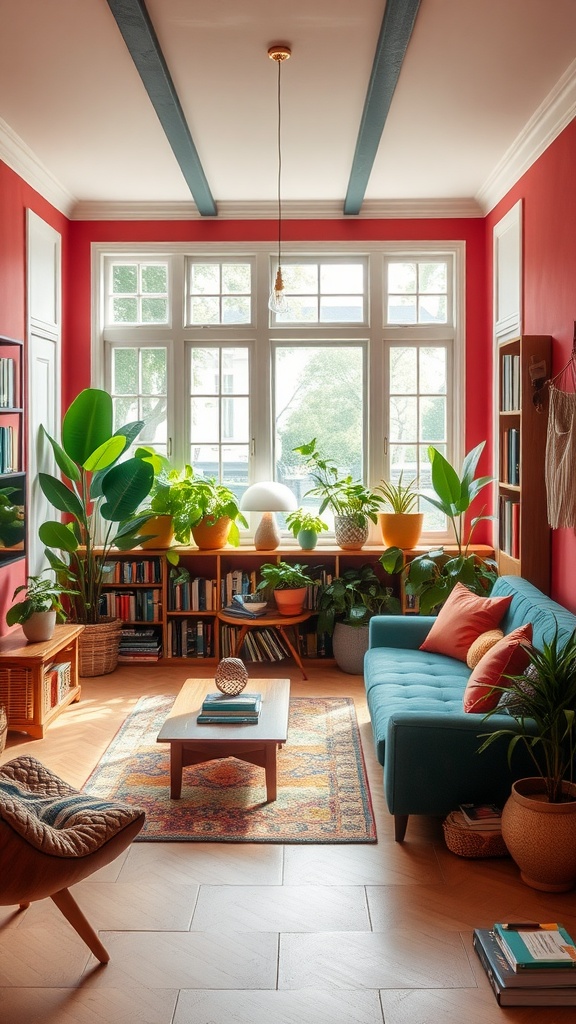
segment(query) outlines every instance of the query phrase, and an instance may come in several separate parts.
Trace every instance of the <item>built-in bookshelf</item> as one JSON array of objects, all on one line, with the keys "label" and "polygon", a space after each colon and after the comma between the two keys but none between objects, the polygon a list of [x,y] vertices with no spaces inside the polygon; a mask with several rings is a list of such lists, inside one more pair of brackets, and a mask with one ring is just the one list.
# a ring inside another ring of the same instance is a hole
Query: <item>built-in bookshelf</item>
[{"label": "built-in bookshelf", "polygon": [[0,337],[0,565],[26,557],[26,478],[23,461],[23,343],[15,339]]},{"label": "built-in bookshelf", "polygon": [[547,423],[547,389],[535,386],[550,375],[551,357],[551,337],[543,335],[526,335],[498,344],[498,474],[496,510],[498,518],[498,561],[501,574],[522,575],[546,594],[550,591],[550,531],[547,520],[545,477],[545,462]]}]

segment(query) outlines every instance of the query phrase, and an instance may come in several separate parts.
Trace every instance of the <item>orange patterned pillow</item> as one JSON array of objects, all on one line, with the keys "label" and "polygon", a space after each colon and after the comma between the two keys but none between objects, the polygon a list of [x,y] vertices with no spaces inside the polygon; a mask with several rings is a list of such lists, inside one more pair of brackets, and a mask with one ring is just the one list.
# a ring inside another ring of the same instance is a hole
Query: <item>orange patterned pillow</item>
[{"label": "orange patterned pillow", "polygon": [[428,652],[446,655],[465,662],[470,646],[482,633],[498,627],[512,600],[511,596],[492,598],[476,595],[461,583],[457,583],[440,610],[438,615],[420,649]]},{"label": "orange patterned pillow", "polygon": [[474,669],[480,660],[504,635],[503,631],[499,629],[493,629],[482,633],[471,645],[467,653],[466,662],[469,668]]},{"label": "orange patterned pillow", "polygon": [[494,686],[506,686],[509,681],[506,677],[520,675],[529,664],[529,655],[522,645],[532,642],[532,623],[527,623],[505,636],[481,658],[468,680],[463,699],[464,712],[485,713],[497,706],[501,697],[501,690],[492,690]]}]

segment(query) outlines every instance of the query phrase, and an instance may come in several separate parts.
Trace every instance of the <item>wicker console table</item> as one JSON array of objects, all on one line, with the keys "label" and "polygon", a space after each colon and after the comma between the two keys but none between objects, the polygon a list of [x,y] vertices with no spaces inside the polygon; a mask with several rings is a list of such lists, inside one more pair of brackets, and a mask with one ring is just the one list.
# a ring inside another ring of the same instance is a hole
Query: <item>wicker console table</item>
[{"label": "wicker console table", "polygon": [[[23,731],[35,738],[43,738],[45,729],[69,704],[80,699],[81,689],[78,680],[78,638],[84,627],[80,625],[57,625],[51,640],[39,643],[27,643],[20,628],[0,639],[0,705],[6,708],[9,730]],[[54,701],[46,671],[52,663],[69,663],[69,674],[66,678],[66,689]]]}]

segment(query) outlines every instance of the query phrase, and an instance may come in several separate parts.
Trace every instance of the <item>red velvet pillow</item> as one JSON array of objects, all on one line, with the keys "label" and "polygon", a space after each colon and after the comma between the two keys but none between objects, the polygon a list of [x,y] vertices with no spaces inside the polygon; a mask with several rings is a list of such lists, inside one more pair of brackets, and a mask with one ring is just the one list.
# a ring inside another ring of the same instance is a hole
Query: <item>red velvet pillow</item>
[{"label": "red velvet pillow", "polygon": [[509,681],[506,677],[521,674],[529,663],[529,656],[521,644],[532,642],[532,623],[527,623],[505,636],[481,658],[468,680],[463,699],[464,712],[485,713],[498,704],[502,695],[500,690],[491,691],[494,686],[506,686]]},{"label": "red velvet pillow", "polygon": [[512,600],[511,596],[492,598],[486,598],[475,594],[462,584],[458,582],[440,610],[438,615],[420,649],[428,652],[443,654],[465,662],[471,645],[483,632],[497,628]]}]

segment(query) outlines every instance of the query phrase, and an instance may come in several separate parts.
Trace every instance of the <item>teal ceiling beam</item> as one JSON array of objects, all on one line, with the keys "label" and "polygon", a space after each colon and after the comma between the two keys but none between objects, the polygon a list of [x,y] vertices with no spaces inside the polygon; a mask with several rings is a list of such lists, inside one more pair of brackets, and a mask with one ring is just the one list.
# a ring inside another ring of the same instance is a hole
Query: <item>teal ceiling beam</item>
[{"label": "teal ceiling beam", "polygon": [[357,215],[360,211],[389,110],[418,12],[421,0],[386,0],[386,5],[367,92],[352,165],[344,207],[344,214]]},{"label": "teal ceiling beam", "polygon": [[110,8],[180,167],[200,214],[204,216],[217,216],[217,207],[212,195],[173,82],[143,0],[107,0]]}]

